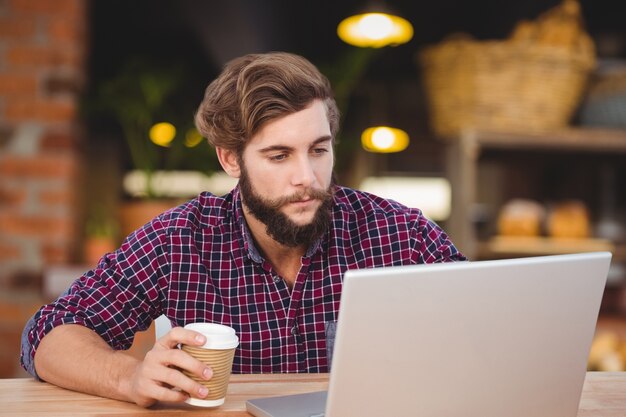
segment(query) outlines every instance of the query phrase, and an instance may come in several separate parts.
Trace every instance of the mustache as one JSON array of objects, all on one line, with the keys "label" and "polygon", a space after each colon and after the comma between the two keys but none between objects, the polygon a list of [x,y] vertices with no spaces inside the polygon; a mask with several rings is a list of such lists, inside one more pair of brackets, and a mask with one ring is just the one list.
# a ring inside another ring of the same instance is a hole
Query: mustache
[{"label": "mustache", "polygon": [[277,198],[266,202],[269,208],[276,210],[285,205],[307,199],[315,200],[319,200],[325,202],[332,200],[333,195],[331,187],[327,190],[313,188],[309,188],[295,193],[291,195]]}]

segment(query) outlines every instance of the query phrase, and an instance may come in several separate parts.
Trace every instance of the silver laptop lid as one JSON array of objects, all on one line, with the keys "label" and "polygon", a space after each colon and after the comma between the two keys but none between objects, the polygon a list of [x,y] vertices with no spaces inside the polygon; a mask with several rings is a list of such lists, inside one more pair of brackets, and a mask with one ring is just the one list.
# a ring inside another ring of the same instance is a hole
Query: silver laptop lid
[{"label": "silver laptop lid", "polygon": [[576,417],[587,361],[612,254],[603,252],[518,259],[415,266],[349,271],[345,275],[326,411],[326,417],[367,416],[561,417]]}]

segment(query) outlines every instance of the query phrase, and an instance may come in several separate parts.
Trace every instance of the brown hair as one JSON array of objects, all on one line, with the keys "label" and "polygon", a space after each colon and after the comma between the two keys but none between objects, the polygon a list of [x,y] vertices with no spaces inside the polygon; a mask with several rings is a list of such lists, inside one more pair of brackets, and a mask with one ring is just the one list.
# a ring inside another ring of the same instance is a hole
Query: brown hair
[{"label": "brown hair", "polygon": [[334,139],[339,127],[339,112],[328,79],[311,63],[301,56],[280,52],[273,52],[264,54],[250,54],[233,60],[226,64],[222,72],[206,89],[204,98],[195,115],[196,128],[212,145],[234,151],[240,156],[249,139],[267,122],[303,110],[315,99],[320,99],[325,103],[331,134]]}]

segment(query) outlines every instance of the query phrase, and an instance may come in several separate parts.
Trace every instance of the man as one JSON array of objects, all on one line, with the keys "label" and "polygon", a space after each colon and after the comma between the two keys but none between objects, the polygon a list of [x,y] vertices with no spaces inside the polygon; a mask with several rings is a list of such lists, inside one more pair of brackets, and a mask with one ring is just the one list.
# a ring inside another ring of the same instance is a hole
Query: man
[{"label": "man", "polygon": [[[203,336],[181,327],[187,323],[201,321],[221,323],[234,327],[240,339],[233,366],[233,372],[328,372],[329,355],[326,334],[337,320],[343,275],[347,269],[464,260],[443,231],[416,209],[333,184],[333,142],[338,129],[339,114],[327,79],[306,59],[285,52],[245,56],[228,63],[220,76],[209,85],[195,118],[199,131],[214,145],[221,165],[228,174],[239,179],[238,187],[222,198],[206,193],[161,215],[129,236],[116,252],[104,255],[98,266],[73,283],[65,294],[39,311],[25,326],[21,362],[33,375],[60,386],[148,406],[157,401],[184,401],[188,395],[203,399],[208,391],[179,371],[183,368],[207,380],[213,371],[175,347],[179,344],[202,345]],[[145,329],[162,313],[176,326],[156,343],[141,362],[123,352],[131,345],[135,332]]]}]

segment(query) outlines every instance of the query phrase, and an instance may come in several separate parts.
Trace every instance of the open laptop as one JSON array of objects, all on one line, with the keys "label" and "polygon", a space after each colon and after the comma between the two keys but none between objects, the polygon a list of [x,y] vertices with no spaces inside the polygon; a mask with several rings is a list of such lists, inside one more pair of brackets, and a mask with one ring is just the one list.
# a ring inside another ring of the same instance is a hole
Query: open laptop
[{"label": "open laptop", "polygon": [[486,261],[407,266],[347,271],[345,277],[328,392],[255,399],[247,401],[247,411],[258,417],[428,416],[501,417],[576,417],[586,371],[586,363],[595,328],[611,257],[609,252]]}]

